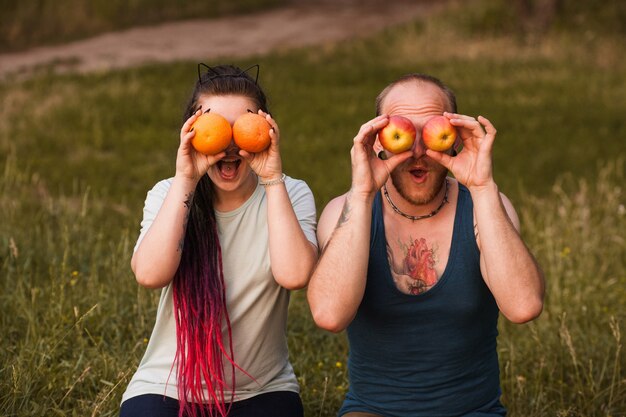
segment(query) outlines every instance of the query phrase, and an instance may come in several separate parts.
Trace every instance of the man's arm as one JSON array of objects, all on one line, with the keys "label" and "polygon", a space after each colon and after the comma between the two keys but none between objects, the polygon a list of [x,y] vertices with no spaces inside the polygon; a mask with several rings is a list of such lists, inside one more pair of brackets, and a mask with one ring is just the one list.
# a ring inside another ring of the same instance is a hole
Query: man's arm
[{"label": "man's arm", "polygon": [[500,310],[506,318],[515,323],[523,323],[535,319],[542,311],[545,286],[543,274],[534,258],[519,235],[519,221],[516,213],[511,203],[505,196],[498,192],[497,186],[494,184],[472,191],[477,229],[477,242],[480,249],[481,271],[487,285],[494,296]]},{"label": "man's arm", "polygon": [[318,224],[318,241],[322,249],[322,254],[310,281],[307,293],[308,300],[314,320],[319,327],[334,332],[339,332],[346,328],[355,316],[364,294],[369,253],[371,214],[371,202],[357,199],[350,191],[349,193],[332,200],[324,210]]},{"label": "man's arm", "polygon": [[335,332],[340,332],[348,326],[356,314],[364,293],[369,255],[372,205],[376,194],[387,180],[390,173],[401,163],[411,157],[410,151],[395,155],[386,160],[382,160],[376,157],[373,148],[377,132],[388,124],[388,115],[381,115],[362,125],[354,140],[354,144],[351,151],[352,175],[352,186],[348,193],[330,202],[323,212],[318,225],[318,242],[322,251],[320,259],[310,279],[307,295],[314,320],[319,327]]},{"label": "man's arm", "polygon": [[443,113],[457,129],[463,141],[463,150],[455,157],[427,149],[427,155],[450,170],[458,181],[467,186],[471,193],[474,206],[477,229],[477,240],[481,253],[481,271],[487,285],[494,296],[501,312],[512,322],[521,323],[534,319],[541,313],[543,307],[544,281],[542,272],[519,235],[519,220],[510,202],[499,192],[492,173],[492,149],[497,131],[490,121],[480,115],[477,119],[472,117],[453,113]]}]

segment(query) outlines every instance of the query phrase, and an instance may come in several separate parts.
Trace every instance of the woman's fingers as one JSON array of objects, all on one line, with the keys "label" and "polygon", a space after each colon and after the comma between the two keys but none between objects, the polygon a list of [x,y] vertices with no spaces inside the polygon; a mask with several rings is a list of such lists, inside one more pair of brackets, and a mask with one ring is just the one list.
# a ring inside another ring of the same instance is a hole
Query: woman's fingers
[{"label": "woman's fingers", "polygon": [[196,120],[202,113],[201,114],[201,109],[199,109],[186,120],[181,128],[181,134],[191,131],[191,127]]},{"label": "woman's fingers", "polygon": [[198,117],[202,114],[200,109],[199,109],[187,119],[181,128],[180,134],[181,144],[186,146],[191,139],[195,136],[195,132],[192,128],[193,123],[197,120]]}]

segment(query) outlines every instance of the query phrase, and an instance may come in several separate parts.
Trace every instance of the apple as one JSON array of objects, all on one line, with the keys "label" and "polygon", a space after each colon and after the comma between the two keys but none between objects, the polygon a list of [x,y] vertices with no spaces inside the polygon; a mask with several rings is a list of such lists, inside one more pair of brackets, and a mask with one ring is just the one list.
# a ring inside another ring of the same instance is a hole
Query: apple
[{"label": "apple", "polygon": [[399,153],[411,149],[416,137],[416,131],[412,122],[408,119],[402,116],[395,115],[389,117],[389,122],[378,134],[378,138],[380,143],[384,149],[392,153]]},{"label": "apple", "polygon": [[451,148],[455,142],[457,136],[457,132],[454,126],[450,122],[448,118],[444,116],[435,116],[428,120],[422,130],[422,139],[427,147],[432,150],[442,152]]}]

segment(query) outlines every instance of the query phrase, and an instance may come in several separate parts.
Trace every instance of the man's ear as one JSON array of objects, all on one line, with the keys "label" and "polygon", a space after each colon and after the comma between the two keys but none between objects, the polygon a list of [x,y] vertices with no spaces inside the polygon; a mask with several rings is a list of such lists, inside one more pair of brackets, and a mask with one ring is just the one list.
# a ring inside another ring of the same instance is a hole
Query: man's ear
[{"label": "man's ear", "polygon": [[387,159],[387,156],[384,149],[380,143],[377,137],[373,145],[373,149],[375,153],[378,158],[383,160]]},{"label": "man's ear", "polygon": [[457,135],[457,138],[454,143],[451,149],[451,156],[456,156],[461,150],[463,146],[462,141],[460,138],[461,137]]},{"label": "man's ear", "polygon": [[377,156],[381,151],[384,151],[384,149],[381,144],[377,136],[373,145],[373,149]]}]

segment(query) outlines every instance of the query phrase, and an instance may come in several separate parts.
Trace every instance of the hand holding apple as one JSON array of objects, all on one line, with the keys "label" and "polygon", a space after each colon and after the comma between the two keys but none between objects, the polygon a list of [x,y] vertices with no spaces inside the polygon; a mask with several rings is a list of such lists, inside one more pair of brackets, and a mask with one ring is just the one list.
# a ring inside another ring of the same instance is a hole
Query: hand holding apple
[{"label": "hand holding apple", "polygon": [[430,149],[441,152],[448,150],[453,146],[457,136],[457,131],[448,118],[444,116],[435,116],[428,120],[422,130],[422,138],[426,146]]},{"label": "hand holding apple", "polygon": [[496,134],[496,130],[489,120],[481,116],[476,118],[460,114],[445,112],[444,116],[449,119],[457,131],[457,135],[463,140],[463,149],[455,156],[442,152],[438,152],[427,148],[427,155],[432,159],[448,169],[458,181],[470,189],[487,185],[493,182],[492,167],[492,149]]},{"label": "hand holding apple", "polygon": [[379,142],[386,150],[395,154],[403,152],[408,150],[412,147],[416,137],[416,131],[412,122],[408,119],[402,116],[395,115],[389,117],[389,121],[387,125],[381,129],[378,135]]}]

